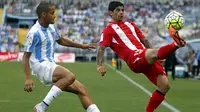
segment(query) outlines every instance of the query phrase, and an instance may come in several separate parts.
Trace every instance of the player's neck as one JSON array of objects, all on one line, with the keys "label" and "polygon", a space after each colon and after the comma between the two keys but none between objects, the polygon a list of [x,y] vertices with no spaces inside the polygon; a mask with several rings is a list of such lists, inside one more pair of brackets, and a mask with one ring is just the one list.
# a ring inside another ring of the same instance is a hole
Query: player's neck
[{"label": "player's neck", "polygon": [[46,28],[48,28],[49,24],[45,23],[45,21],[41,19],[38,19],[39,24],[43,27]]},{"label": "player's neck", "polygon": [[112,23],[120,23],[124,21],[119,21],[113,20],[109,22]]}]

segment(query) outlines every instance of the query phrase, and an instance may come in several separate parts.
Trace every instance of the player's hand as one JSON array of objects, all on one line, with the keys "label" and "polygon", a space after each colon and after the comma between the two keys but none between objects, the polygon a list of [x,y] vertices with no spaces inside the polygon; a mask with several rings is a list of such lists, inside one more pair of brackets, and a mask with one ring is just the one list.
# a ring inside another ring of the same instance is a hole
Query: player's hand
[{"label": "player's hand", "polygon": [[98,44],[83,44],[82,50],[83,49],[96,49],[97,45]]},{"label": "player's hand", "polygon": [[34,85],[34,83],[32,79],[26,79],[24,87],[24,91],[31,92],[32,92]]},{"label": "player's hand", "polygon": [[162,65],[163,67],[164,65],[164,61],[165,63],[166,59],[161,59],[157,61]]},{"label": "player's hand", "polygon": [[167,60],[165,59],[162,59],[158,60],[158,62],[163,63]]},{"label": "player's hand", "polygon": [[101,73],[101,76],[104,76],[106,72],[106,68],[103,66],[97,66],[97,71]]}]

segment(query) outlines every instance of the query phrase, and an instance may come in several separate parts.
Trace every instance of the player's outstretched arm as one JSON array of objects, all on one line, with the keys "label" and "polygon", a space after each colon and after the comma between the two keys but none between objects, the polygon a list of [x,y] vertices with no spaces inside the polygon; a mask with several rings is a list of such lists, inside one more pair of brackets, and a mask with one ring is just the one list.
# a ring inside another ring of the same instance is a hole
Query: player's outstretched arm
[{"label": "player's outstretched arm", "polygon": [[59,38],[61,39],[57,40],[57,43],[64,46],[73,47],[85,49],[95,49],[97,45],[95,44],[83,44],[77,43],[73,41],[69,40],[71,39],[63,38]]},{"label": "player's outstretched arm", "polygon": [[99,46],[98,52],[97,55],[97,71],[101,73],[102,76],[104,76],[106,72],[106,69],[103,65],[104,56],[104,52],[106,47],[102,46]]},{"label": "player's outstretched arm", "polygon": [[154,48],[152,44],[151,44],[147,38],[141,38],[140,40],[143,45],[147,48]]},{"label": "player's outstretched arm", "polygon": [[31,52],[24,52],[23,59],[22,60],[25,76],[25,78],[26,82],[25,80],[24,90],[28,92],[31,92],[34,86],[33,80],[31,79],[30,68],[29,61],[31,54]]}]

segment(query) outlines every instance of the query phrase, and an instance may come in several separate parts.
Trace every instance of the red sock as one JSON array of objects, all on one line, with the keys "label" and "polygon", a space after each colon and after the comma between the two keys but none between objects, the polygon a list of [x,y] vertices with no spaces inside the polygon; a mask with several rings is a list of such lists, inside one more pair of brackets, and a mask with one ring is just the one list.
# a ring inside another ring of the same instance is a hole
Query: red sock
[{"label": "red sock", "polygon": [[173,43],[171,44],[169,44],[160,48],[157,53],[158,57],[158,59],[165,59],[179,48]]},{"label": "red sock", "polygon": [[154,112],[155,109],[161,104],[165,97],[164,94],[157,90],[152,94],[152,97],[151,97],[147,107],[146,110],[146,112]]}]

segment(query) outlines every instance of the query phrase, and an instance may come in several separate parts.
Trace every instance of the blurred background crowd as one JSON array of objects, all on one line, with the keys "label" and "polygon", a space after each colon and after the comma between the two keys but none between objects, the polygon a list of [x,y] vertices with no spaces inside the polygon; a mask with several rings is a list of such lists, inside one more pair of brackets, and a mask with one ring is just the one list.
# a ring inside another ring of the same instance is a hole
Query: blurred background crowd
[{"label": "blurred background crowd", "polygon": [[[173,42],[169,36],[167,29],[164,25],[164,18],[170,11],[175,10],[179,12],[184,15],[185,23],[185,27],[180,31],[180,35],[184,38],[189,42],[188,46],[178,51],[173,55],[176,58],[170,58],[165,62],[169,64],[165,69],[172,69],[174,64],[188,65],[184,68],[188,77],[195,77],[199,75],[200,59],[200,52],[199,54],[200,46],[200,1],[198,0],[121,0],[125,6],[125,21],[132,21],[136,23],[140,28],[144,34],[153,44],[157,48],[168,43]],[[108,3],[112,0],[54,0],[53,3],[55,3],[57,8],[57,17],[56,24],[63,38],[69,38],[74,41],[82,43],[99,43],[101,33],[103,29],[111,19],[108,13]],[[37,19],[37,16],[35,12],[36,7],[40,0],[0,0],[0,19],[0,52],[23,52],[23,46],[25,42],[26,35],[28,31]],[[56,52],[74,53],[78,56],[88,56],[95,55],[97,51],[91,51],[79,49],[69,48],[64,47],[57,45]],[[107,54],[113,55],[113,52],[111,50],[107,50]]]}]

